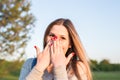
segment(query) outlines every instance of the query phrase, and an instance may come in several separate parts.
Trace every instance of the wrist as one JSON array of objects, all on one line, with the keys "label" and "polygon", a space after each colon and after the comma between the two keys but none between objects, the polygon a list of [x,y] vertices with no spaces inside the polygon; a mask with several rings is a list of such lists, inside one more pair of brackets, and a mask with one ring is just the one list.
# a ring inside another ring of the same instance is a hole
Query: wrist
[{"label": "wrist", "polygon": [[63,67],[63,66],[66,67],[66,65],[64,64],[56,64],[55,63],[54,68]]},{"label": "wrist", "polygon": [[36,65],[35,68],[37,70],[40,72],[44,72],[45,69],[41,66]]}]

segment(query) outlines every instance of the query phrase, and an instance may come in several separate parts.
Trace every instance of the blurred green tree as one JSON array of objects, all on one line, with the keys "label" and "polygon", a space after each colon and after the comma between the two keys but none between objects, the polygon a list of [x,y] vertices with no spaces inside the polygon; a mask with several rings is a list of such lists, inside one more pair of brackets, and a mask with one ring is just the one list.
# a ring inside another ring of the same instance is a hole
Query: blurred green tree
[{"label": "blurred green tree", "polygon": [[26,0],[0,0],[0,59],[5,59],[7,55],[8,56],[11,56],[12,58],[13,54],[17,54],[18,55],[19,53],[19,57],[17,58],[21,58],[25,52],[25,48],[27,44],[27,42],[30,38],[30,34],[33,30],[34,24],[33,24],[35,20],[34,16],[30,13],[30,8],[31,4],[30,1]]},{"label": "blurred green tree", "polygon": [[98,64],[97,60],[91,60],[93,59],[90,60],[91,64],[91,69],[94,71],[99,71],[98,67],[97,69]]},{"label": "blurred green tree", "polygon": [[110,63],[109,60],[105,59],[103,59],[99,64],[99,66],[98,66],[101,71],[110,71],[111,69]]}]

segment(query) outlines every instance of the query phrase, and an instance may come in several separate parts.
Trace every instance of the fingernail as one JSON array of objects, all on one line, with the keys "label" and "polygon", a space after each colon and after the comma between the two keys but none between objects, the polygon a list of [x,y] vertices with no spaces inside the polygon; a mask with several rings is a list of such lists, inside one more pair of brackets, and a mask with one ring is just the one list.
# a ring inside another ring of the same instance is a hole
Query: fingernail
[{"label": "fingernail", "polygon": [[54,40],[54,37],[52,37],[51,40]]},{"label": "fingernail", "polygon": [[33,47],[36,48],[36,46]]},{"label": "fingernail", "polygon": [[72,55],[74,56],[75,54],[73,51]]},{"label": "fingernail", "polygon": [[54,40],[58,39],[57,38],[57,36],[54,36]]},{"label": "fingernail", "polygon": [[53,44],[52,42],[50,45],[50,48]]},{"label": "fingernail", "polygon": [[49,47],[50,45],[50,48],[53,44],[53,41],[50,41]]},{"label": "fingernail", "polygon": [[50,39],[53,40],[53,41],[57,39],[57,36],[55,36]]}]

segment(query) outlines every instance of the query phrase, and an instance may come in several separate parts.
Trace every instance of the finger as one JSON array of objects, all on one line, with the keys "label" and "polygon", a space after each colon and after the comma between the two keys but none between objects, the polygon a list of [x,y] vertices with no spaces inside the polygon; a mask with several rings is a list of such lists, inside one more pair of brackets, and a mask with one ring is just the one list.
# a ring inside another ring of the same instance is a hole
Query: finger
[{"label": "finger", "polygon": [[40,51],[39,47],[35,46],[34,45],[34,49],[35,47],[37,58],[40,53]]},{"label": "finger", "polygon": [[57,48],[57,41],[56,40],[52,41],[54,42],[53,45],[53,49],[54,55],[57,51],[56,52]]},{"label": "finger", "polygon": [[52,43],[50,46],[50,56],[52,56],[54,52],[54,48]]},{"label": "finger", "polygon": [[61,53],[60,48],[59,40],[57,38],[56,43],[55,53],[57,54]]},{"label": "finger", "polygon": [[51,69],[53,66],[52,62],[49,66]]},{"label": "finger", "polygon": [[48,41],[47,45],[45,46],[44,51],[48,50],[50,45],[51,45],[51,41]]},{"label": "finger", "polygon": [[51,53],[51,49],[49,48],[53,45],[52,44],[51,40],[49,41],[48,42],[44,49],[42,53],[44,54],[42,55],[44,55],[48,58],[50,59],[51,54],[49,53]]},{"label": "finger", "polygon": [[68,64],[71,59],[71,58],[76,54],[72,52],[71,55],[70,53],[66,59],[66,66]]}]

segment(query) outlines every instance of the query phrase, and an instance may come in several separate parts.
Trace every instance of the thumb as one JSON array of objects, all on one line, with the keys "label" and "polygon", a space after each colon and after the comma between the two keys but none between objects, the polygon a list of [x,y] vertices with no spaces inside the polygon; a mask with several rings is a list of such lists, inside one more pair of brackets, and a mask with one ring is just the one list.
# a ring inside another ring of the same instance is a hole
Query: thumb
[{"label": "thumb", "polygon": [[66,59],[66,66],[68,64],[71,59],[75,54],[73,51],[71,54],[70,53]]}]

